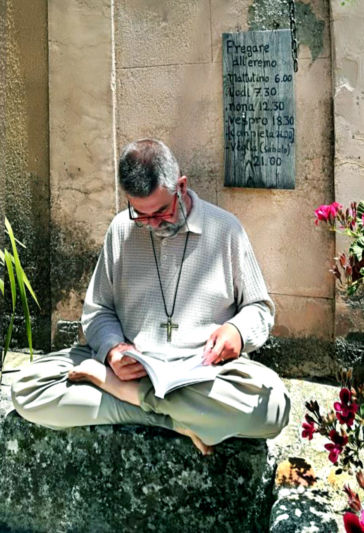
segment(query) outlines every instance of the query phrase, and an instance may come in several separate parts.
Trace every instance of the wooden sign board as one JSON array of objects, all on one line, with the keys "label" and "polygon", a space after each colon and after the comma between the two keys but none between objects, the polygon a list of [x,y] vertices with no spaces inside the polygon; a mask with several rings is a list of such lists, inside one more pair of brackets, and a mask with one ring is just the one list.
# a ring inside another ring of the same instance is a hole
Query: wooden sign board
[{"label": "wooden sign board", "polygon": [[295,117],[294,78],[290,30],[278,30],[276,31],[253,31],[223,34],[223,79],[225,158],[225,186],[238,187],[285,189],[295,189]]}]

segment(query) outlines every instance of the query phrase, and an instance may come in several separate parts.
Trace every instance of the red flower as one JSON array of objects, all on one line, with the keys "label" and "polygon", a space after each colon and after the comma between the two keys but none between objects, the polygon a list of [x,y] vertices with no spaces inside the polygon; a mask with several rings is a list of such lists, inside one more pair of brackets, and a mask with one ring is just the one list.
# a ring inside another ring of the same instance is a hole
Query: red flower
[{"label": "red flower", "polygon": [[334,407],[336,412],[336,416],[340,423],[345,424],[346,423],[348,427],[352,426],[357,412],[359,407],[357,403],[352,402],[352,394],[350,390],[346,388],[342,388],[340,392],[340,398],[341,402],[335,402]]},{"label": "red flower", "polygon": [[364,531],[364,522],[363,511],[361,514],[360,520],[359,517],[355,514],[350,512],[346,512],[344,516],[344,524],[346,532],[347,533],[363,533]]},{"label": "red flower", "polygon": [[332,430],[329,434],[330,439],[333,443],[326,444],[324,447],[329,451],[329,459],[334,465],[337,461],[339,456],[342,452],[344,447],[348,442],[348,437],[345,435],[339,435],[336,430]]},{"label": "red flower", "polygon": [[314,422],[310,416],[306,414],[305,418],[306,420],[306,424],[305,421],[302,425],[303,430],[302,432],[302,436],[303,438],[307,438],[311,441],[313,437],[313,433],[316,431],[315,427]]},{"label": "red flower", "polygon": [[331,203],[333,204],[327,205],[322,205],[318,207],[315,211],[316,220],[315,222],[316,226],[320,220],[326,222],[330,221],[331,223],[336,216],[339,209],[342,209],[342,205],[336,202]]}]

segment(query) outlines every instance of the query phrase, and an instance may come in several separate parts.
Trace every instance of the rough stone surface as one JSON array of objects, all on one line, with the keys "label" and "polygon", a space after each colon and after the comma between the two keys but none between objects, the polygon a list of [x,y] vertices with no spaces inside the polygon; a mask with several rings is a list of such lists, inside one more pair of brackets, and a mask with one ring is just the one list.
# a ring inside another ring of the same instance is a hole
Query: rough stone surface
[{"label": "rough stone surface", "polygon": [[337,522],[328,511],[330,504],[327,497],[323,497],[320,491],[307,491],[295,489],[284,489],[279,492],[277,499],[274,504],[272,510],[270,528],[270,533],[337,533],[339,530]]},{"label": "rough stone surface", "polygon": [[49,32],[49,95],[50,115],[49,119],[51,184],[52,195],[51,216],[51,243],[52,331],[55,335],[57,320],[78,320],[87,282],[94,264],[95,249],[99,250],[108,225],[115,213],[115,186],[113,134],[112,83],[112,55],[110,2],[105,0],[98,2],[87,0],[79,1],[67,0],[63,2],[49,2],[48,28]]},{"label": "rough stone surface", "polygon": [[[33,320],[33,330],[35,334],[35,345],[45,349],[50,346],[50,302],[49,279],[49,195],[48,84],[47,21],[47,0],[36,0],[31,3],[21,4],[13,0],[4,2],[2,22],[5,26],[2,36],[5,40],[5,52],[6,66],[2,89],[5,97],[5,151],[2,158],[6,177],[5,182],[0,184],[4,188],[5,212],[12,225],[16,237],[26,245],[26,249],[21,249],[20,257],[35,291],[42,305],[40,310],[30,301],[30,309]],[[14,330],[14,339],[20,347],[26,345],[26,336],[22,328]],[[20,303],[17,310],[22,314]]]},{"label": "rough stone surface", "polygon": [[326,379],[335,384],[337,373],[340,367],[353,367],[354,375],[364,381],[364,347],[363,334],[355,333],[346,338],[340,337],[331,342],[308,337],[299,339],[290,338],[270,337],[267,343],[258,351],[252,354],[252,358],[257,360],[275,370],[279,375],[292,378],[310,378],[316,381]]},{"label": "rough stone surface", "polygon": [[209,12],[209,0],[187,0],[180,2],[176,0],[169,0],[162,2],[158,0],[151,0],[147,2],[138,0],[119,0],[116,4],[116,42],[117,62],[122,67],[141,67],[157,65],[210,62],[211,58],[210,25],[206,23],[206,16]]},{"label": "rough stone surface", "polygon": [[[306,45],[310,50],[313,61],[322,53],[324,44],[323,34],[325,26],[325,21],[317,17],[311,5],[305,2],[295,2],[297,29],[297,37],[299,45]],[[249,9],[249,29],[253,30],[260,29],[281,29],[290,27],[289,16],[289,3],[285,1],[273,2],[270,0],[254,0]],[[328,18],[328,10],[325,11],[326,18]],[[323,2],[318,4],[322,6]]]},{"label": "rough stone surface", "polygon": [[[338,398],[339,387],[295,379],[284,379],[292,401],[291,422],[276,439],[266,441],[234,439],[216,447],[214,456],[202,458],[188,440],[168,431],[153,428],[100,426],[96,428],[81,428],[57,432],[34,426],[16,416],[9,398],[9,386],[16,374],[5,374],[0,394],[0,530],[18,533],[48,533],[50,519],[57,533],[106,531],[162,531],[202,531],[258,533],[344,533],[342,515],[348,505],[342,487],[347,483],[364,499],[363,492],[348,473],[336,474],[336,469],[328,460],[324,437],[317,434],[311,442],[301,437],[301,425],[306,411],[305,402],[311,399],[317,400],[323,412],[327,412]],[[15,369],[27,362],[27,354],[9,353],[6,363],[6,370]]]},{"label": "rough stone surface", "polygon": [[[356,1],[348,2],[338,2],[331,0],[331,28],[333,55],[333,90],[335,133],[335,199],[346,207],[353,201],[358,201],[364,199],[364,167],[363,160],[364,138],[364,63],[363,59],[364,39],[362,30],[364,22],[364,7],[363,2]],[[338,291],[336,298],[336,311],[335,322],[337,335],[346,335],[364,330],[364,311],[362,302],[361,309],[353,312],[342,299]],[[347,251],[349,243],[345,237],[337,235],[336,244],[336,252]]]},{"label": "rough stone surface", "polygon": [[58,350],[71,347],[74,343],[78,342],[79,338],[79,334],[81,326],[80,322],[76,321],[63,321],[61,320],[57,322],[57,328],[56,333],[54,337],[53,346],[52,345],[53,350]]},{"label": "rough stone surface", "polygon": [[139,427],[115,428],[107,426],[94,429],[82,428],[58,432],[33,426],[11,413],[1,425],[0,443],[1,473],[0,523],[14,531],[49,532],[49,521],[56,532],[76,532],[155,531],[159,533],[172,531],[228,531],[261,532],[266,530],[270,506],[269,489],[272,472],[266,460],[266,444],[262,441],[245,441],[236,439],[218,447],[212,457],[201,457],[189,441],[170,432]]}]

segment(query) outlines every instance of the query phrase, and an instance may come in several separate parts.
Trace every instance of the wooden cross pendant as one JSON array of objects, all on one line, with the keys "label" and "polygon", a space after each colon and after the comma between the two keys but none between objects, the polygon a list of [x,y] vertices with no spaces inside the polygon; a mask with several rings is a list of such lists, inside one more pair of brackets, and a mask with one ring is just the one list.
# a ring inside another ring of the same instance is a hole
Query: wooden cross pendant
[{"label": "wooden cross pendant", "polygon": [[174,329],[178,329],[178,324],[176,324],[172,323],[172,318],[170,317],[168,317],[167,323],[161,323],[160,326],[161,327],[167,328],[167,342],[171,342],[172,338],[172,328]]}]

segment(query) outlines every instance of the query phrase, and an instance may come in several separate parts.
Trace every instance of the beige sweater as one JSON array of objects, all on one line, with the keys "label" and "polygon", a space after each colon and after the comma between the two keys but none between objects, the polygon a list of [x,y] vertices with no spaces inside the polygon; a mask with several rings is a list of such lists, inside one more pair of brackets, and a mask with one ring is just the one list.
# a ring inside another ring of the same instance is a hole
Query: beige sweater
[{"label": "beige sweater", "polygon": [[[113,220],[107,232],[103,248],[87,291],[82,319],[83,328],[88,342],[96,358],[103,363],[109,350],[126,339],[135,344],[139,350],[163,353],[166,359],[184,358],[202,347],[212,332],[220,325],[226,322],[234,324],[240,332],[244,345],[243,351],[248,353],[260,347],[266,340],[273,324],[274,306],[270,298],[247,236],[239,221],[232,214],[200,199],[193,191],[189,191],[193,201],[193,206],[188,218],[189,239],[181,276],[173,319],[179,325],[172,333],[172,342],[167,342],[166,328],[159,327],[166,319],[149,232],[144,228],[139,228],[129,218],[127,210],[120,213]],[[168,311],[172,309],[174,294],[186,236],[185,227],[172,238],[154,239]]]}]

